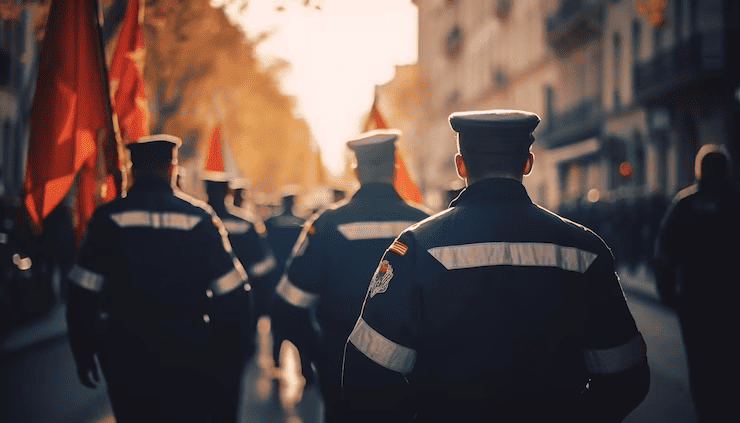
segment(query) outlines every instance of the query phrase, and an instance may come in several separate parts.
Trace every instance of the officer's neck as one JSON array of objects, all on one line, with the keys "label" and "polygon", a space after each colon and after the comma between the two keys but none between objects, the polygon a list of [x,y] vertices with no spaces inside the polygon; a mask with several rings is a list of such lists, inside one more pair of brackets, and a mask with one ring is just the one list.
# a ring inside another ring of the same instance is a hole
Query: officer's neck
[{"label": "officer's neck", "polygon": [[225,198],[213,198],[212,200],[210,197],[208,202],[211,207],[217,212],[223,212],[227,211],[225,200]]},{"label": "officer's neck", "polygon": [[508,173],[489,173],[481,177],[475,178],[468,176],[465,180],[466,186],[469,186],[475,183],[480,182],[485,180],[496,179],[509,179],[517,181],[520,183],[523,183],[523,175],[518,176]]}]

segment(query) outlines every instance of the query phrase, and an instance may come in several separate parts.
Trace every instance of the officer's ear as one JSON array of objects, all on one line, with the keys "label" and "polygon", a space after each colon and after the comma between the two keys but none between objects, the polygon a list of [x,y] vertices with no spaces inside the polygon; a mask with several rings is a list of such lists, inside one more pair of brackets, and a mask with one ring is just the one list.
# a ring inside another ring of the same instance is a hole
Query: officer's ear
[{"label": "officer's ear", "polygon": [[457,172],[458,176],[462,179],[465,180],[468,176],[468,174],[467,169],[462,156],[459,152],[454,157],[455,165]]},{"label": "officer's ear", "polygon": [[529,175],[531,173],[533,166],[534,159],[534,155],[531,151],[528,153],[528,157],[525,163],[523,174],[525,176]]}]

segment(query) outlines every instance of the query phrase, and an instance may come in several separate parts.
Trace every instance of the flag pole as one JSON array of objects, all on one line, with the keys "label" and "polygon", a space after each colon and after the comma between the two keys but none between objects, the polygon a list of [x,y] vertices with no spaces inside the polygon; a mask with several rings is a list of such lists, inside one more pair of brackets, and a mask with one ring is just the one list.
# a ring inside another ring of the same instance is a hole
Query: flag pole
[{"label": "flag pole", "polygon": [[[124,153],[124,149],[119,128],[115,120],[112,106],[108,70],[106,62],[105,45],[102,28],[104,20],[103,11],[98,0],[90,0],[95,2],[99,13],[97,25],[98,39],[100,46],[101,55],[100,62],[103,88],[106,94],[105,98],[106,120],[106,136],[103,142],[102,150],[104,154],[106,171],[113,176],[115,192],[115,198],[119,198],[125,196],[125,191],[128,182],[123,161]],[[113,137],[113,141],[116,145],[111,144],[111,137]]]}]

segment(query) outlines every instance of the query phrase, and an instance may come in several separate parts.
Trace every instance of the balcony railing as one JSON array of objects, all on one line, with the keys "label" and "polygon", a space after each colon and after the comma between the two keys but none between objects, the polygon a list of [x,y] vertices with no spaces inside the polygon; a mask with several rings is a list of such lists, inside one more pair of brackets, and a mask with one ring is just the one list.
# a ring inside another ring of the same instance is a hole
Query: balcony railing
[{"label": "balcony railing", "polygon": [[724,32],[711,32],[713,33],[697,34],[668,50],[657,53],[648,63],[636,64],[633,72],[635,93],[638,101],[643,103],[658,99],[697,82],[723,75],[726,69],[725,42]]},{"label": "balcony railing", "polygon": [[600,0],[563,0],[557,12],[547,19],[547,27],[548,41],[559,56],[566,56],[577,47],[592,39],[600,36],[603,22],[603,8]]},{"label": "balcony railing", "polygon": [[565,145],[598,135],[601,129],[601,122],[603,114],[600,99],[594,98],[582,102],[572,108],[560,113],[553,113],[548,117],[544,135],[544,143],[547,148],[553,148]]}]

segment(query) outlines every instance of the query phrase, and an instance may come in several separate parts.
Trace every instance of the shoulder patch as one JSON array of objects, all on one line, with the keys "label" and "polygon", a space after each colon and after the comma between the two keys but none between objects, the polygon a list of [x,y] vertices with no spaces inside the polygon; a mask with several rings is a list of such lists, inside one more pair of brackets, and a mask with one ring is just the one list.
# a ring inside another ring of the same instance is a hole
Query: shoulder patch
[{"label": "shoulder patch", "polygon": [[408,246],[401,242],[397,240],[395,240],[390,247],[389,250],[390,251],[400,256],[404,256],[407,252],[408,250]]},{"label": "shoulder patch", "polygon": [[389,283],[393,276],[393,269],[387,260],[382,260],[380,264],[376,270],[371,281],[369,290],[369,294],[370,298],[374,297],[377,294],[385,292],[387,290]]}]

